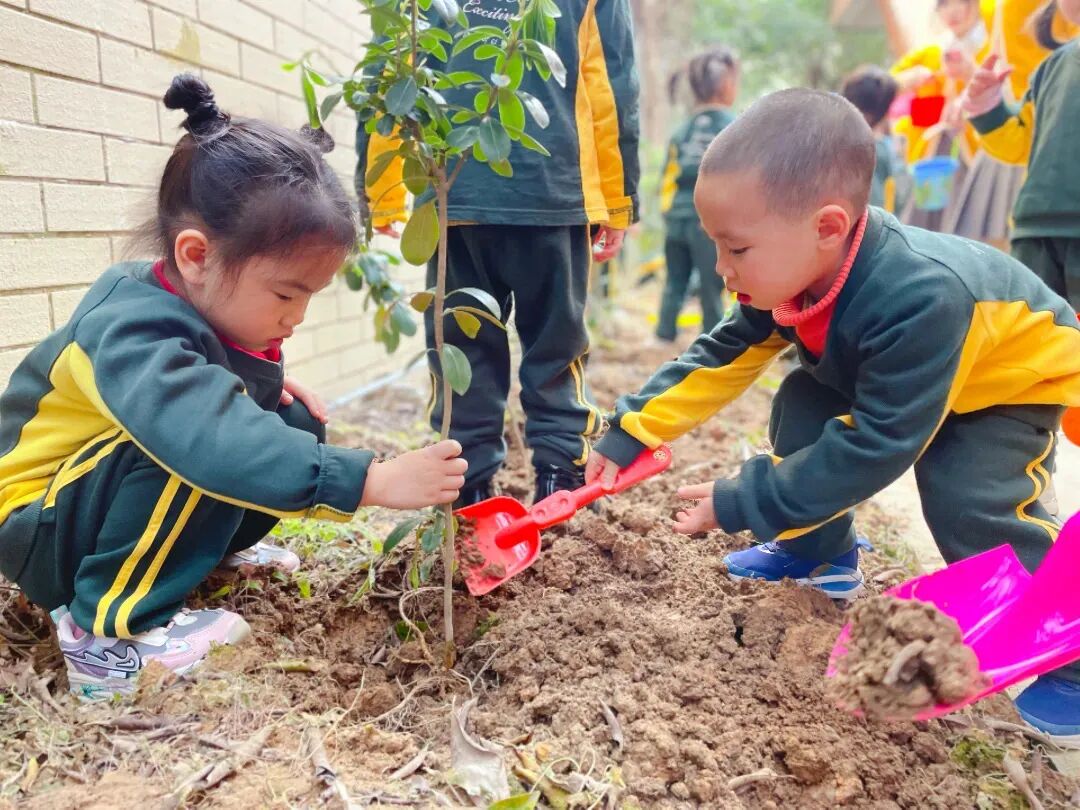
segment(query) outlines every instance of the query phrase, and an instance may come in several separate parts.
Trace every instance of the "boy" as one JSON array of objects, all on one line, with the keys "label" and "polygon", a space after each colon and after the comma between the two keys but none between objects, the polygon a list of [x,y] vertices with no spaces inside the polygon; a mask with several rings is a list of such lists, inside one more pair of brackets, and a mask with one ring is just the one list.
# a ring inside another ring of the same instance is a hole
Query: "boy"
[{"label": "boy", "polygon": [[[782,348],[795,343],[801,365],[784,380],[775,398],[768,432],[775,452],[747,460],[736,478],[681,488],[680,497],[698,502],[678,514],[674,527],[687,535],[719,527],[730,533],[750,529],[763,544],[725,557],[731,576],[776,582],[788,577],[845,600],[862,590],[851,510],[914,465],[925,516],[946,561],[953,562],[1009,541],[1029,570],[1039,565],[1059,528],[1038,501],[1047,480],[1063,406],[1080,404],[1080,324],[1069,305],[1019,263],[986,245],[900,225],[891,215],[866,205],[876,157],[872,132],[857,109],[838,95],[797,88],[765,97],[716,138],[704,158],[694,200],[703,225],[718,245],[717,271],[739,298],[740,308],[679,358],[659,368],[639,394],[620,398],[610,431],[590,458],[586,478],[608,481],[645,446],[653,447],[689,431],[748,387]],[[1080,668],[1041,677],[1016,702],[1026,720],[1063,741],[1080,743]]]},{"label": "boy", "polygon": [[896,160],[893,155],[888,129],[887,115],[898,91],[897,81],[885,70],[876,66],[864,66],[851,73],[843,83],[840,93],[860,111],[873,132],[875,138],[876,162],[872,180],[869,201],[871,205],[885,208],[890,212],[896,211],[896,176],[899,172]]}]

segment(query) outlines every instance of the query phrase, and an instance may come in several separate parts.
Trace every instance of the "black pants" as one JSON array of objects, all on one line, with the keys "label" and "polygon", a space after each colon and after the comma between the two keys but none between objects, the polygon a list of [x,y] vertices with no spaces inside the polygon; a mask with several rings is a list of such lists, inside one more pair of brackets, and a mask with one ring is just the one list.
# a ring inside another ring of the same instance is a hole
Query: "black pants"
[{"label": "black pants", "polygon": [[684,304],[693,271],[698,270],[699,294],[703,318],[701,333],[710,333],[724,315],[723,300],[724,282],[716,272],[717,254],[715,243],[704,231],[698,220],[694,219],[670,220],[666,223],[665,248],[666,278],[657,328],[657,337],[673,341],[677,335],[677,320]]},{"label": "black pants", "polygon": [[[1063,409],[1057,406],[1001,406],[969,414],[949,416],[914,468],[924,516],[943,558],[951,564],[1008,542],[1028,571],[1035,571],[1057,537],[1059,525],[1038,500],[1050,481],[1057,431]],[[787,456],[817,441],[829,420],[850,413],[851,403],[838,392],[820,383],[802,368],[785,377],[774,400],[768,433],[777,456]],[[807,559],[828,560],[851,549],[856,544],[851,511],[814,531],[783,543],[785,549]],[[1080,683],[1080,663],[1058,670],[1054,674]]]},{"label": "black pants", "polygon": [[[448,241],[448,290],[474,286],[490,293],[501,306],[503,323],[508,322],[512,306],[522,351],[520,374],[522,403],[526,417],[526,440],[532,451],[534,463],[570,468],[583,466],[587,459],[590,438],[599,432],[603,418],[593,402],[584,376],[589,345],[584,316],[592,249],[587,226],[545,227],[489,225],[451,226]],[[506,451],[503,435],[505,410],[510,384],[511,360],[507,332],[485,321],[474,340],[467,337],[452,318],[446,318],[446,341],[462,349],[472,366],[472,385],[463,396],[454,396],[451,435],[462,444],[469,466],[468,483],[489,479],[501,467]],[[442,418],[441,385],[434,385],[430,424],[437,430]],[[474,298],[462,294],[450,296],[448,304],[478,306]],[[434,347],[432,312],[426,315],[427,346]],[[435,260],[428,267],[428,286],[435,286]],[[438,371],[437,359],[430,353],[433,370]]]},{"label": "black pants", "polygon": [[1068,301],[1074,310],[1080,312],[1080,239],[1061,237],[1025,237],[1012,240],[1011,254],[1034,272],[1053,290]]},{"label": "black pants", "polygon": [[[33,525],[32,518],[40,515],[22,570],[2,572],[20,586],[30,600],[49,611],[67,605],[77,625],[100,636],[127,637],[164,624],[182,607],[186,596],[229,554],[252,546],[276,526],[278,517],[217,500],[194,490],[141,451],[125,433],[119,433],[82,450],[58,473],[45,497],[9,517],[0,528],[0,543],[11,541],[21,525]],[[325,429],[299,401],[277,411],[286,424],[313,433],[321,443],[325,440]],[[206,462],[228,464],[226,458]]]}]

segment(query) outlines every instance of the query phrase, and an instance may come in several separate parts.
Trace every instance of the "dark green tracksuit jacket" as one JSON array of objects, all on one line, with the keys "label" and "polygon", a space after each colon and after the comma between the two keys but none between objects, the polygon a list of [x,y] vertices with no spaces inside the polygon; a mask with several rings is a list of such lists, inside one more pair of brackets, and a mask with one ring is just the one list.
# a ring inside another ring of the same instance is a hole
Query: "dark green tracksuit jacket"
[{"label": "dark green tracksuit jacket", "polygon": [[703,320],[701,332],[710,332],[723,315],[723,282],[715,271],[717,247],[701,226],[694,203],[694,191],[700,165],[706,149],[719,132],[735,120],[730,110],[718,106],[700,109],[674,133],[670,142],[661,191],[661,210],[664,215],[666,279],[658,321],[657,336],[665,340],[674,340],[677,333],[677,320],[683,306],[693,271],[697,269]]},{"label": "dark green tracksuit jacket", "polygon": [[775,453],[749,459],[734,479],[716,481],[712,500],[720,527],[729,532],[751,530],[761,541],[782,540],[794,554],[827,560],[852,548],[851,510],[915,465],[925,516],[946,560],[951,562],[1009,541],[1027,566],[1034,568],[1057,534],[1057,526],[1038,502],[1052,468],[1054,440],[1063,405],[1080,405],[1080,325],[1068,304],[1016,261],[984,244],[904,226],[881,209],[871,209],[866,233],[850,275],[838,297],[822,357],[811,355],[792,329],[778,326],[770,313],[743,306],[676,360],[663,365],[638,394],[620,399],[610,432],[596,450],[624,466],[645,447],[654,447],[691,430],[745,390],[781,350],[795,342],[801,363],[776,396],[770,429]]},{"label": "dark green tracksuit jacket", "polygon": [[[584,314],[592,256],[588,226],[602,224],[624,229],[636,220],[639,165],[638,85],[629,0],[555,0],[562,15],[557,21],[555,48],[567,70],[566,87],[526,70],[521,89],[541,101],[551,121],[544,129],[527,115],[525,132],[547,148],[547,157],[514,143],[509,159],[514,176],[505,179],[472,158],[463,166],[449,197],[448,288],[477,287],[496,297],[506,321],[512,308],[523,351],[520,372],[526,436],[535,463],[573,469],[586,463],[590,439],[603,423],[584,378],[589,343]],[[466,394],[455,398],[452,436],[463,444],[470,485],[491,477],[505,458],[503,431],[511,368],[506,332],[485,324],[475,339],[467,337],[452,318],[447,320],[447,341],[460,347],[473,367],[472,385]],[[369,134],[361,123],[357,135],[357,193],[367,203],[375,227],[406,218],[400,164],[394,164],[370,187],[365,187],[366,170],[380,154],[396,146],[394,139]],[[472,26],[502,26],[517,9],[517,0],[474,0],[461,4]],[[471,51],[451,57],[445,69],[490,75],[494,62],[475,60]],[[443,91],[450,102],[472,107],[475,90]],[[442,415],[441,386],[435,385],[430,417],[437,430]],[[426,313],[428,345],[433,346],[432,312]],[[435,267],[432,261],[427,284],[434,286]],[[437,357],[431,352],[432,371],[438,372]]]},{"label": "dark green tracksuit jacket", "polygon": [[1012,252],[1061,295],[1066,296],[1075,310],[1080,310],[1080,140],[1075,129],[1080,118],[1080,40],[1073,40],[1050,55],[1035,71],[1019,107],[1011,107],[1004,103],[983,115],[972,118],[971,122],[981,136],[982,144],[991,155],[1004,162],[1027,165],[1028,173],[1015,204]]},{"label": "dark green tracksuit jacket", "polygon": [[93,285],[69,321],[40,344],[18,366],[0,400],[0,570],[46,610],[67,604],[80,627],[103,636],[128,636],[164,623],[178,610],[187,594],[230,552],[252,545],[282,516],[348,520],[358,506],[373,453],[323,444],[321,428],[300,404],[278,410],[283,378],[282,365],[227,346],[189,304],[159,287],[148,261],[113,266]]}]

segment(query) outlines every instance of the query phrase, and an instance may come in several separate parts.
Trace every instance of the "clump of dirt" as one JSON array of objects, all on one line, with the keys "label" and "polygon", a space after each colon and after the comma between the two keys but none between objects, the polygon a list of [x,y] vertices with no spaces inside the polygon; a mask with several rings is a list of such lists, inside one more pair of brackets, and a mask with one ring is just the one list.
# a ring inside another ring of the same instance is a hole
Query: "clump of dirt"
[{"label": "clump of dirt", "polygon": [[859,602],[852,611],[847,653],[837,661],[837,671],[829,686],[830,696],[846,709],[863,711],[869,717],[898,719],[913,718],[937,704],[956,704],[978,693],[988,685],[988,679],[980,673],[978,660],[973,650],[965,644],[957,622],[929,603],[879,596]]}]

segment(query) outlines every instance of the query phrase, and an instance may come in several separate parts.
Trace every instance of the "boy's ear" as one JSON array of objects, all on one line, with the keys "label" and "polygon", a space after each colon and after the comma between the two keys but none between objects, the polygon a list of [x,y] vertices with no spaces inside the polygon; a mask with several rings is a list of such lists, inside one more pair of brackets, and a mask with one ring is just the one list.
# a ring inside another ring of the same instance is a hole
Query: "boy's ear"
[{"label": "boy's ear", "polygon": [[207,237],[200,230],[189,228],[179,232],[174,242],[174,262],[185,282],[198,287],[206,282],[207,275],[206,261],[208,242]]},{"label": "boy's ear", "polygon": [[845,242],[851,230],[853,223],[852,217],[845,207],[837,204],[830,204],[823,207],[817,212],[816,221],[819,249],[824,250],[834,250],[843,248]]}]

